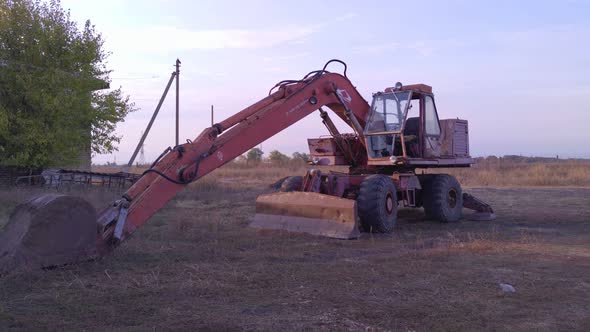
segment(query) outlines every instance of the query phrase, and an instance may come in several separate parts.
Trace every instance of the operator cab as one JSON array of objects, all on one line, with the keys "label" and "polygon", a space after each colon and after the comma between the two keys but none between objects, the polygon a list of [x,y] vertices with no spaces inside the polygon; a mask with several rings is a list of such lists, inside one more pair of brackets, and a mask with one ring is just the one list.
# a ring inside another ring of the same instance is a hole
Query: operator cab
[{"label": "operator cab", "polygon": [[[431,149],[424,149],[425,144],[430,147],[431,139],[435,141],[440,137],[441,129],[434,101],[431,87],[424,84],[417,84],[404,86],[398,82],[395,87],[386,88],[384,92],[374,93],[370,112],[364,132],[366,139],[369,160],[377,161],[381,160],[389,164],[398,160],[410,158],[421,158],[434,157]],[[423,130],[425,135],[420,135]]]}]

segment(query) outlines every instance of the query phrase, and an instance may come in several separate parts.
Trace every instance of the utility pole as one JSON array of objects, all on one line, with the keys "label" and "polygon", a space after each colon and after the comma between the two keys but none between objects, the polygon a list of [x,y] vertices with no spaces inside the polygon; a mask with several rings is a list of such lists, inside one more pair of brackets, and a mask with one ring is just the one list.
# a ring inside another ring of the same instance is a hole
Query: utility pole
[{"label": "utility pole", "polygon": [[[140,153],[138,163],[140,165],[145,165],[145,152],[144,150],[145,144],[142,144],[140,151]],[[142,132],[142,137],[143,135],[143,130]]]},{"label": "utility pole", "polygon": [[165,99],[170,87],[171,87],[172,83],[176,76],[177,72],[172,72],[171,76],[162,95],[154,112],[135,150],[127,165],[129,167],[131,167],[141,148],[142,147],[147,136]]},{"label": "utility pole", "polygon": [[175,67],[176,67],[176,97],[176,126],[175,145],[178,146],[179,144],[179,81],[180,67],[181,61],[177,58]]},{"label": "utility pole", "polygon": [[211,126],[215,125],[214,124],[214,107],[215,106],[211,105]]}]

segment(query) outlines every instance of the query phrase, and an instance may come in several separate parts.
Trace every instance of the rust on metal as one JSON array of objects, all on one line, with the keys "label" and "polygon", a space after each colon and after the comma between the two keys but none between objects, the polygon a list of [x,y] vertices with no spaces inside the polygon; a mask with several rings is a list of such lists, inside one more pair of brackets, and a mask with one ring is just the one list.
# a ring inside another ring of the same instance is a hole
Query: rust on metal
[{"label": "rust on metal", "polygon": [[441,156],[462,158],[461,157],[469,157],[468,130],[468,121],[459,119],[446,119],[440,120],[441,134],[440,143],[441,141]]},{"label": "rust on metal", "polygon": [[[402,85],[399,91],[411,91],[429,94],[432,94],[432,86],[425,84],[419,83],[421,84]],[[388,87],[384,89],[385,94],[386,93],[390,93],[396,91],[397,91],[395,87]]]},{"label": "rust on metal", "polygon": [[[257,200],[253,227],[285,230],[345,239],[359,237],[359,221],[355,200],[365,179],[374,174],[395,175],[398,197],[408,206],[419,206],[423,204],[416,198],[422,188],[416,172],[416,168],[445,167],[469,167],[474,162],[469,155],[467,121],[455,120],[457,125],[449,130],[445,147],[449,152],[441,153],[441,135],[439,131],[426,132],[427,114],[431,125],[440,123],[431,87],[423,84],[401,86],[385,89],[385,94],[395,93],[388,105],[383,98],[382,112],[368,104],[346,75],[346,63],[334,59],[327,62],[322,70],[312,71],[299,80],[284,80],[275,85],[267,97],[201,132],[194,140],[166,149],[125,193],[122,198],[101,212],[98,219],[96,213],[89,204],[79,199],[57,195],[51,195],[29,201],[17,209],[0,237],[0,267],[18,263],[29,266],[58,265],[78,261],[94,255],[103,255],[132,234],[189,183],[195,181],[239,156],[319,109],[326,107],[353,129],[354,134],[341,134],[323,110],[319,112],[332,137],[308,140],[313,164],[349,165],[348,173],[309,171],[301,185],[306,192],[293,192],[259,196]],[[386,107],[397,109],[397,120],[386,125],[384,116],[382,132],[368,132],[374,113],[388,114]],[[493,216],[493,212],[477,201],[466,199],[468,205],[473,203],[478,212]],[[327,66],[334,62],[344,65],[344,75],[326,71]],[[413,101],[419,101],[419,116],[408,119],[408,110]],[[405,93],[403,109],[397,94],[399,89]],[[93,182],[92,177],[84,177],[84,182]]]},{"label": "rust on metal", "polygon": [[255,228],[283,230],[342,239],[354,239],[360,236],[357,218],[356,204],[355,200],[345,199],[323,194],[308,192],[288,192],[262,195],[256,199],[256,214],[250,226]]}]

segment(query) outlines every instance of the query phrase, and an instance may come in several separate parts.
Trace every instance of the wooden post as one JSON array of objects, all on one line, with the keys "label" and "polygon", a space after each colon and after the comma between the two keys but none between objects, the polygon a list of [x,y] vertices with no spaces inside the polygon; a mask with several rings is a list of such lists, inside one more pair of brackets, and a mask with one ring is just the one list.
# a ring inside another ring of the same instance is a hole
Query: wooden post
[{"label": "wooden post", "polygon": [[179,144],[179,75],[180,71],[179,70],[181,62],[178,58],[176,61],[176,126],[175,145],[178,146]]}]

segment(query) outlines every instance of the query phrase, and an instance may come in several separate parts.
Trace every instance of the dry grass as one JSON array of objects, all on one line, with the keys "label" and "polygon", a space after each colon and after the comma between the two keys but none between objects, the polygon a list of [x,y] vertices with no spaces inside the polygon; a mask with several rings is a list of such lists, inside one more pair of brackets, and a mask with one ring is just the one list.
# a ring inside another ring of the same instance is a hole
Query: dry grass
[{"label": "dry grass", "polygon": [[[254,199],[274,180],[257,169],[238,170],[225,168],[210,175],[182,192],[111,256],[98,261],[25,274],[15,273],[0,277],[0,329],[41,330],[142,330],[167,329],[220,331],[253,330],[429,331],[434,330],[587,330],[590,324],[587,300],[590,296],[590,220],[590,189],[570,188],[516,189],[473,189],[472,193],[493,204],[499,219],[491,223],[462,221],[455,224],[442,224],[424,219],[422,210],[403,209],[394,233],[390,235],[364,235],[359,241],[342,241],[295,234],[254,230],[246,227],[254,211]],[[87,191],[76,194],[89,196],[96,204],[120,193]],[[13,201],[36,192],[0,193],[0,200]],[[518,290],[513,295],[499,291],[498,283],[509,283]],[[292,170],[272,170],[273,177],[288,176]],[[260,185],[241,180],[257,179]]]},{"label": "dry grass", "polygon": [[[590,160],[554,160],[542,158],[501,158],[490,157],[486,158],[477,158],[475,164],[470,168],[430,169],[423,171],[434,173],[448,173],[454,175],[462,185],[469,186],[518,187],[523,186],[575,186],[579,187],[590,186]],[[231,163],[216,170],[202,180],[207,183],[202,185],[205,189],[212,185],[211,181],[220,181],[226,184],[240,185],[252,188],[258,185],[292,175],[303,175],[309,166],[296,162],[275,166],[267,164],[250,165]],[[121,167],[95,166],[94,170],[101,172],[115,172],[120,171]],[[332,167],[324,169],[332,169],[346,173],[347,167]],[[132,172],[140,173],[146,168],[131,168]],[[198,188],[202,184],[194,184]]]},{"label": "dry grass", "polygon": [[[571,188],[551,189],[474,189],[472,193],[493,204],[499,218],[492,223],[462,221],[453,225],[424,220],[422,210],[403,209],[393,235],[364,235],[359,241],[343,241],[286,233],[254,230],[246,227],[254,211],[254,199],[270,181],[256,189],[236,188],[230,183],[218,182],[213,173],[201,185],[182,192],[111,256],[98,261],[32,273],[14,273],[0,277],[0,330],[144,330],[163,329],[221,331],[254,330],[428,331],[435,330],[586,330],[590,325],[590,310],[586,302],[590,295],[590,250],[587,245],[590,241],[590,189]],[[224,169],[221,178],[255,178],[255,173],[242,177],[238,171]],[[512,284],[518,292],[503,294],[497,285],[502,282]],[[88,191],[98,204],[103,195]],[[2,200],[11,200],[11,192],[0,194]]]},{"label": "dry grass", "polygon": [[579,161],[571,160],[548,162],[530,162],[493,159],[491,160],[479,160],[472,168],[458,169],[446,169],[436,170],[436,172],[453,174],[464,186],[486,186],[503,187],[513,186],[517,187],[522,186],[590,186],[590,161]]},{"label": "dry grass", "polygon": [[[268,185],[280,177],[304,173],[303,167],[236,168],[230,166],[217,170],[181,192],[111,256],[98,261],[25,274],[21,272],[0,276],[0,330],[150,330],[159,329],[221,331],[256,330],[421,331],[496,330],[587,331],[590,327],[590,309],[587,304],[590,297],[590,188],[477,188],[469,191],[493,205],[498,217],[495,222],[462,222],[446,224],[425,220],[422,209],[401,209],[394,233],[390,235],[364,235],[357,241],[334,240],[304,235],[251,229],[246,226],[253,214],[255,197],[268,190]],[[6,218],[10,206],[39,191],[1,192],[0,218]],[[116,192],[88,190],[75,192],[92,200],[98,206],[121,194]],[[490,172],[512,173],[535,165],[490,167]],[[578,169],[576,164],[546,163],[547,169]],[[501,293],[498,283],[509,283],[518,290],[513,294]],[[488,176],[463,180],[469,185],[481,184]],[[480,172],[486,169],[481,164],[469,171]]]},{"label": "dry grass", "polygon": [[[256,189],[263,185],[271,183],[287,176],[298,175],[302,175],[306,172],[307,166],[301,163],[291,163],[278,166],[267,164],[250,165],[234,163],[230,163],[214,171],[190,185],[189,188],[198,191],[210,191],[219,189],[244,188]],[[123,167],[115,166],[93,166],[93,171],[97,172],[112,173],[121,171]],[[128,171],[133,173],[140,174],[148,168],[134,167]]]}]

